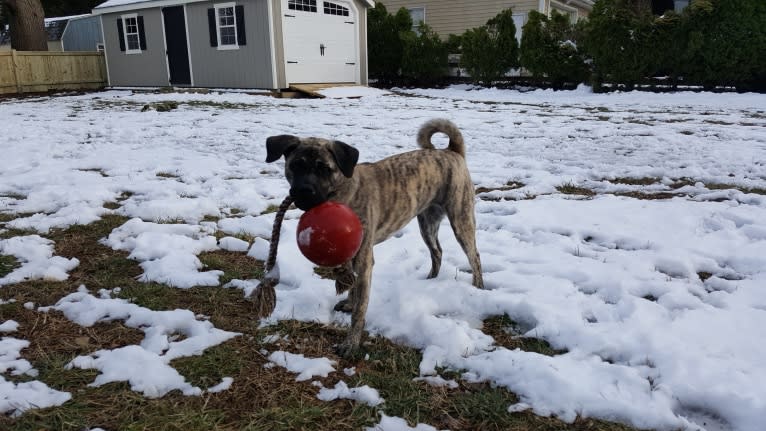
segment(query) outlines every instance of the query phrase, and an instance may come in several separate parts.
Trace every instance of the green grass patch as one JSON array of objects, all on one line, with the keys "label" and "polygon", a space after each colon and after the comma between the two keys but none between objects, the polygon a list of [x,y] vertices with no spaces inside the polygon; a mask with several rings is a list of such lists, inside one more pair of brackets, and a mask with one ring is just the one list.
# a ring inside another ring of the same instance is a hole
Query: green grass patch
[{"label": "green grass patch", "polygon": [[278,211],[280,205],[270,204],[265,210],[261,212],[261,215],[266,214],[274,213]]},{"label": "green grass patch", "polygon": [[618,177],[614,179],[609,181],[616,184],[632,185],[641,186],[647,186],[658,183],[662,180],[655,177],[642,177],[638,178],[628,177]]},{"label": "green grass patch", "polygon": [[240,374],[244,366],[244,361],[242,357],[242,351],[238,350],[228,343],[208,348],[202,355],[176,359],[170,364],[180,372],[186,379],[190,383],[204,389],[219,384],[224,377],[236,376]]},{"label": "green grass patch", "polygon": [[518,324],[514,321],[507,314],[490,317],[484,320],[482,328],[483,332],[493,337],[497,345],[502,346],[511,350],[518,349],[525,351],[537,353],[548,356],[553,356],[566,353],[566,350],[554,349],[547,341],[538,338],[522,336]]},{"label": "green grass patch", "polygon": [[156,175],[157,177],[170,179],[176,179],[180,178],[180,176],[176,174],[168,172],[160,172],[156,173]]},{"label": "green grass patch", "polygon": [[263,264],[253,258],[248,256],[244,253],[219,250],[217,251],[201,253],[198,257],[205,266],[205,270],[220,270],[225,273],[219,279],[222,285],[234,279],[259,279],[263,277]]},{"label": "green grass patch", "polygon": [[590,189],[578,186],[571,182],[566,183],[556,187],[556,190],[563,194],[573,195],[577,195],[589,197],[595,196],[597,193]]},{"label": "green grass patch", "polygon": [[505,191],[517,189],[521,188],[525,186],[525,184],[517,181],[508,181],[505,185],[498,187],[491,187],[493,188],[485,187],[479,187],[475,189],[475,194],[485,193],[493,191]]},{"label": "green grass patch", "polygon": [[3,277],[10,273],[17,268],[21,266],[20,262],[13,256],[7,255],[0,255],[0,277]]}]

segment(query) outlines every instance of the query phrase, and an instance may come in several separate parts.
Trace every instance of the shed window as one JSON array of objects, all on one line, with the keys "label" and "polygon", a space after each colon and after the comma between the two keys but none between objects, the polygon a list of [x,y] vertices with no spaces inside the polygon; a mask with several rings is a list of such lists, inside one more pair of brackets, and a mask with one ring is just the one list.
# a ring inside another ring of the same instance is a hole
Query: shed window
[{"label": "shed window", "polygon": [[317,0],[288,0],[288,8],[291,10],[303,11],[308,12],[317,12]]},{"label": "shed window", "polygon": [[122,21],[123,25],[125,50],[126,54],[130,54],[141,53],[141,40],[139,30],[138,18],[136,14],[128,15],[122,16]]},{"label": "shed window", "polygon": [[245,9],[243,5],[235,5],[235,3],[226,3],[224,4],[217,4],[207,10],[210,42],[210,47],[216,47],[220,50],[227,50],[236,49],[246,45]]},{"label": "shed window", "polygon": [[218,41],[218,49],[234,49],[238,48],[237,37],[237,31],[235,11],[235,7],[234,3],[229,3],[225,4],[219,4],[215,5]]},{"label": "shed window", "polygon": [[335,3],[323,1],[324,14],[332,15],[345,16],[349,16],[349,10],[348,8]]}]

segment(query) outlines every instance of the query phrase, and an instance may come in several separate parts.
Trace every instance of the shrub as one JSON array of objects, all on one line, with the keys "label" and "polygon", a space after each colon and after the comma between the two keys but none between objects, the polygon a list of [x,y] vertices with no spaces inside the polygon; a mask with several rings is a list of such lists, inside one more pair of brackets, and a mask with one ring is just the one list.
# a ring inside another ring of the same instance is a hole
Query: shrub
[{"label": "shrub", "polygon": [[420,24],[418,34],[412,31],[401,32],[400,36],[403,44],[403,51],[401,71],[403,77],[409,84],[432,86],[447,75],[448,48],[441,40],[438,35],[425,24]]},{"label": "shrub", "polygon": [[597,0],[589,17],[584,47],[591,58],[596,84],[604,80],[625,85],[629,88],[642,81],[650,70],[650,61],[652,48],[650,44],[653,18],[651,10],[645,2],[630,0]]},{"label": "shrub", "polygon": [[571,23],[568,16],[559,13],[554,10],[550,18],[543,14],[536,11],[530,11],[528,22],[524,25],[520,53],[521,65],[525,68],[537,79],[547,78],[555,88],[560,88],[565,83],[581,83],[588,77],[589,70],[583,54],[578,48],[577,42],[579,38],[578,27]]},{"label": "shrub", "polygon": [[375,8],[368,9],[368,56],[369,76],[385,83],[391,83],[398,80],[402,64],[403,44],[400,34],[404,32],[411,32],[412,21],[406,9],[400,9],[396,15],[390,15],[382,3],[377,2]]},{"label": "shrub", "polygon": [[518,44],[515,36],[516,30],[511,9],[506,9],[490,20],[482,27],[467,30],[461,37],[462,49],[461,64],[476,82],[486,85],[491,85],[493,81],[501,79],[511,68],[518,67]]},{"label": "shrub", "polygon": [[766,90],[766,25],[766,3],[762,0],[694,0],[681,16],[680,43],[682,48],[679,72],[689,82],[699,84],[709,88],[718,85],[734,86],[742,90]]}]

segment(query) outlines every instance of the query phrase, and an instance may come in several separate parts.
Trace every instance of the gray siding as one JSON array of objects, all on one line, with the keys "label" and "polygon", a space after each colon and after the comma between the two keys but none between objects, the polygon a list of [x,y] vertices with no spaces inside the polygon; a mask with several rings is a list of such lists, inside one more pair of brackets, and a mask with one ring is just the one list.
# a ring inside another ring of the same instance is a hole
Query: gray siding
[{"label": "gray siding", "polygon": [[[162,18],[160,8],[152,8],[120,13],[104,14],[102,18],[108,69],[111,86],[165,86],[169,85],[165,51]],[[117,21],[123,14],[136,13],[144,18],[144,23],[147,49],[139,54],[127,54],[120,50]]]},{"label": "gray siding", "polygon": [[100,21],[98,16],[89,17],[69,20],[69,22],[62,38],[63,48],[66,51],[97,51],[97,44],[102,42],[102,37],[101,32]]},{"label": "gray siding", "polygon": [[246,45],[233,50],[220,50],[210,45],[207,9],[213,7],[214,2],[191,3],[186,6],[191,61],[193,70],[193,85],[203,87],[248,88],[273,88],[273,81],[267,0],[236,1],[236,4],[244,6],[246,37]]}]

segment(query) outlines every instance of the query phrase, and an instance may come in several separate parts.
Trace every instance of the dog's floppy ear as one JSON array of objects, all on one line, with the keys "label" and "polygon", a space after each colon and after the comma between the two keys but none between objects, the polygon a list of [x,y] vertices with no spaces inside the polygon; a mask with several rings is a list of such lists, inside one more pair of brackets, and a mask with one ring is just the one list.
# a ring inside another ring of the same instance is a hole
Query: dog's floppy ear
[{"label": "dog's floppy ear", "polygon": [[358,150],[349,145],[339,141],[333,141],[328,147],[341,171],[345,177],[350,178],[353,174],[354,169],[358,161],[359,155]]},{"label": "dog's floppy ear", "polygon": [[300,140],[298,137],[291,135],[280,135],[268,137],[266,141],[267,151],[267,155],[266,162],[269,163],[276,161],[282,156],[287,154],[300,144]]}]

